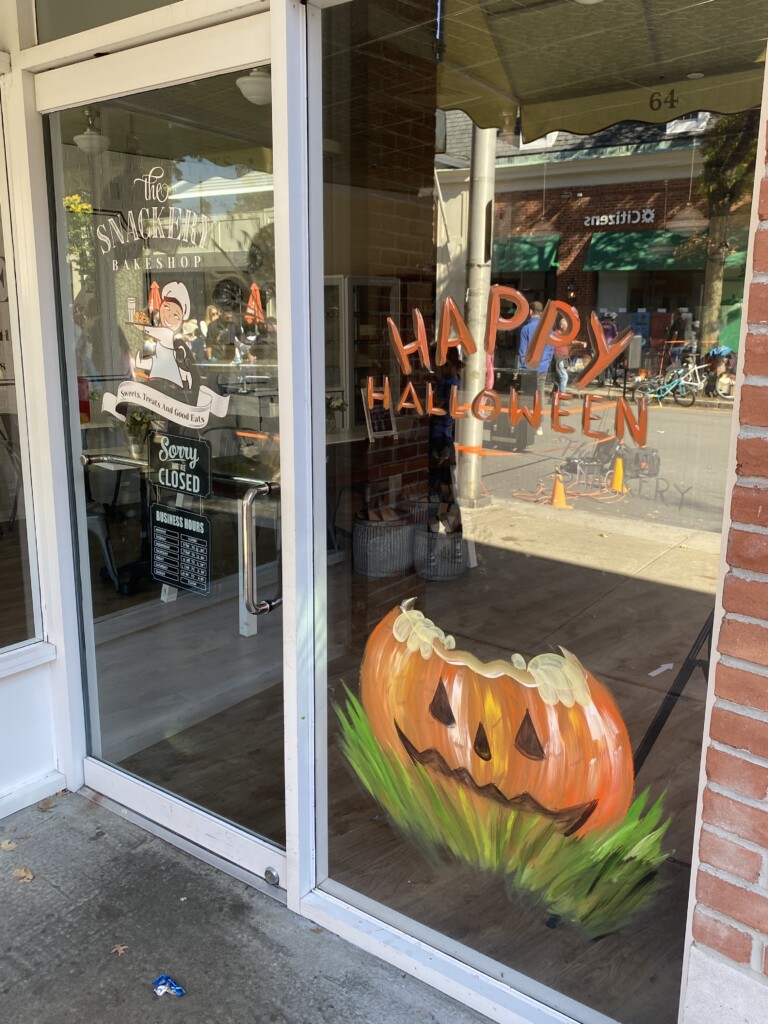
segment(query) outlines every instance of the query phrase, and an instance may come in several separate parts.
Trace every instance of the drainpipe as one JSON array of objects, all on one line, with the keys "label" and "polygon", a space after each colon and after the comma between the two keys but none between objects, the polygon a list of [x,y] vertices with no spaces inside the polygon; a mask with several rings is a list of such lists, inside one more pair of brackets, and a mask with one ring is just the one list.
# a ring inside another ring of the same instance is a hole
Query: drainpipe
[{"label": "drainpipe", "polygon": [[[477,351],[466,358],[463,370],[462,390],[465,401],[469,401],[485,387],[486,357],[484,346],[487,301],[491,280],[492,215],[495,188],[496,128],[484,129],[473,126],[473,135],[469,191],[469,223],[468,230],[466,323],[477,346]],[[490,502],[482,487],[482,456],[459,451],[458,456],[458,474],[459,496],[462,504],[473,508]],[[482,447],[484,422],[469,416],[457,421],[457,440],[461,446]]]}]

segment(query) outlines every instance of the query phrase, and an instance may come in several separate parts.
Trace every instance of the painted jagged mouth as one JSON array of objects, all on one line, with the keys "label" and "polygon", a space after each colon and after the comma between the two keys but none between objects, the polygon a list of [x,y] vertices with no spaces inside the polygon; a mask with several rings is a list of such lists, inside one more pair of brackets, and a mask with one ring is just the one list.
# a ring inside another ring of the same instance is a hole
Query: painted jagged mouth
[{"label": "painted jagged mouth", "polygon": [[440,774],[458,781],[474,792],[505,807],[549,818],[560,828],[565,836],[570,836],[580,829],[594,812],[598,804],[597,800],[554,811],[547,808],[526,792],[513,797],[506,797],[495,784],[491,783],[481,786],[473,778],[468,769],[462,767],[451,769],[442,754],[434,748],[419,751],[394,720],[394,724],[399,738],[412,761],[430,768]]}]

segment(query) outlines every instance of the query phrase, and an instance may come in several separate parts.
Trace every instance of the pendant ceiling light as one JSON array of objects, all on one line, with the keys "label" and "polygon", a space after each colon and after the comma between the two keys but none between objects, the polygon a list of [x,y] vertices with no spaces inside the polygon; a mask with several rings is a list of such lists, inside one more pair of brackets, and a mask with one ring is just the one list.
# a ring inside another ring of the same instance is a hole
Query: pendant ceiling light
[{"label": "pendant ceiling light", "polygon": [[248,75],[240,76],[236,81],[237,87],[248,101],[256,105],[265,105],[271,102],[271,75],[267,67],[253,69]]},{"label": "pendant ceiling light", "polygon": [[521,131],[519,110],[515,111],[506,111],[503,113],[502,124],[498,137],[504,143],[517,149],[521,149]]},{"label": "pendant ceiling light", "polygon": [[82,133],[74,136],[73,141],[82,151],[90,155],[99,155],[108,149],[110,142],[110,137],[102,133],[95,123],[98,113],[91,108],[86,107],[83,112],[87,121],[87,125]]},{"label": "pendant ceiling light", "polygon": [[709,221],[692,203],[692,189],[694,164],[697,142],[694,138],[692,149],[690,174],[689,179],[689,193],[688,200],[684,208],[669,219],[665,221],[665,228],[669,231],[681,235],[688,236],[705,231],[709,225]]},{"label": "pendant ceiling light", "polygon": [[543,166],[543,184],[541,208],[541,213],[539,217],[528,231],[531,241],[534,245],[541,246],[546,245],[548,240],[546,236],[552,235],[553,230],[552,226],[546,217],[546,187],[547,171],[546,154]]},{"label": "pendant ceiling light", "polygon": [[689,236],[703,231],[708,228],[709,222],[698,209],[688,202],[683,209],[676,214],[667,222],[666,227],[669,231],[677,234]]}]

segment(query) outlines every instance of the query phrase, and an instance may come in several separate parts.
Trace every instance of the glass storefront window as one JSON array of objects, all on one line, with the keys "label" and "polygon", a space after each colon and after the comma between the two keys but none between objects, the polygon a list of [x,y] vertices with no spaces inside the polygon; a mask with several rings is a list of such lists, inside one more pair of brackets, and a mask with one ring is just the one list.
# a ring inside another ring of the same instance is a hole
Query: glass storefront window
[{"label": "glass storefront window", "polygon": [[[734,75],[730,115],[703,114],[705,94],[655,87],[652,70],[639,72],[634,96],[568,51],[551,61],[550,40],[585,36],[607,53],[615,27],[600,6],[449,4],[438,22],[431,4],[353,3],[324,12],[323,138],[331,142],[324,163],[327,380],[340,380],[346,417],[327,428],[329,690],[333,704],[328,734],[329,890],[412,929],[503,977],[579,1020],[599,1014],[629,1024],[671,1024],[677,1015],[706,690],[694,659],[705,656],[715,595],[755,151],[760,79],[749,64],[760,51],[761,23],[731,43],[731,66],[712,55],[711,77]],[[671,80],[685,79],[694,58],[683,33],[667,55]],[[669,14],[677,20],[724,18],[725,3]],[[647,52],[649,28],[638,23],[638,54]],[[719,190],[727,179],[741,181],[726,202]],[[436,145],[436,114],[443,109],[444,138]]]},{"label": "glass storefront window", "polygon": [[66,4],[58,3],[54,0],[36,0],[35,8],[37,23],[38,44],[48,42],[135,15],[145,14],[169,5],[175,0],[125,0],[117,7],[93,0],[80,0],[75,4]]},{"label": "glass storefront window", "polygon": [[6,249],[0,224],[0,562],[3,585],[0,597],[0,649],[22,643],[35,637],[37,631],[35,621],[36,585],[33,580],[36,571],[30,560],[30,541],[32,532],[31,509],[25,490],[25,460],[22,436],[23,421],[21,416],[20,385],[15,364],[12,325],[9,306],[9,276],[11,253]]}]

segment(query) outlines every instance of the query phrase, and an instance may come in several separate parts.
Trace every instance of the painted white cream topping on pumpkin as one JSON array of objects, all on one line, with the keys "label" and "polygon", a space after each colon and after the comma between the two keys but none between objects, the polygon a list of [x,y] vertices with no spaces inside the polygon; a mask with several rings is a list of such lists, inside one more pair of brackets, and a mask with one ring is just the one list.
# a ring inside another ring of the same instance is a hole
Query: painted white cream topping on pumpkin
[{"label": "painted white cream topping on pumpkin", "polygon": [[428,660],[432,653],[435,642],[439,642],[447,650],[455,649],[455,639],[436,626],[432,620],[426,618],[423,613],[415,609],[403,609],[393,625],[393,634],[398,641],[407,643],[408,649],[412,652],[419,651],[423,660]]},{"label": "painted white cream topping on pumpkin", "polygon": [[464,665],[474,672],[487,678],[508,676],[527,688],[537,688],[543,702],[551,706],[561,703],[568,708],[576,704],[586,707],[593,703],[585,670],[575,655],[561,646],[562,656],[551,652],[537,655],[528,662],[518,653],[512,655],[509,662],[498,659],[485,663],[469,652],[457,649],[454,637],[445,633],[421,612],[412,607],[412,600],[401,604],[401,613],[393,624],[393,634],[399,642],[406,643],[409,651],[418,652],[425,661],[435,653],[450,665]]}]

